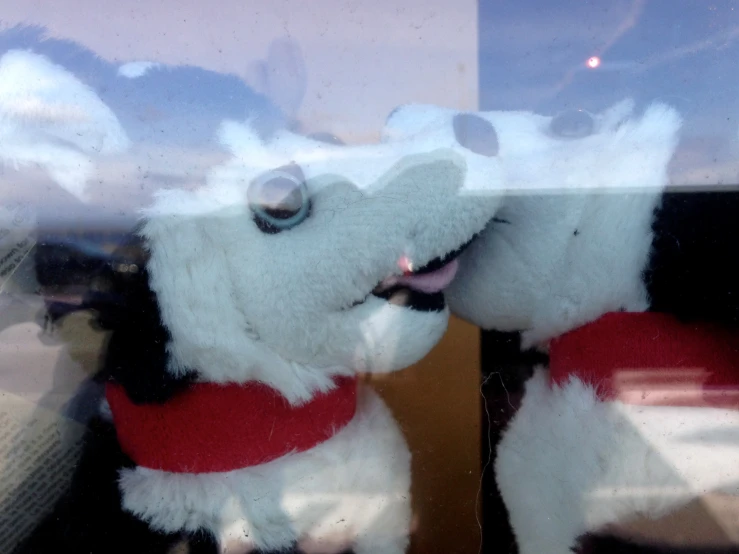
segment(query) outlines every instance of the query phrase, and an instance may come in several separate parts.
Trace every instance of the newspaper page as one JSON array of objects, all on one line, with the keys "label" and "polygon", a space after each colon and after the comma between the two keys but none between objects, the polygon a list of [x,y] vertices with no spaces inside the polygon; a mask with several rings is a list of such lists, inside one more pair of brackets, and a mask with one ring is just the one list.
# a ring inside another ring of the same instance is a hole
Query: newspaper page
[{"label": "newspaper page", "polygon": [[86,419],[91,417],[95,402],[87,402],[90,378],[97,368],[98,359],[106,336],[94,330],[89,324],[90,315],[81,313],[69,315],[57,330],[50,332],[43,328],[38,315],[43,314],[44,304],[42,297],[25,293],[12,294],[0,293],[5,302],[0,307],[0,553],[7,553],[35,527],[69,485],[72,473],[79,456]]},{"label": "newspaper page", "polygon": [[53,411],[45,409],[16,395],[0,392],[0,552],[9,552],[26,537],[51,508],[67,487],[79,454],[84,426],[63,417]]}]

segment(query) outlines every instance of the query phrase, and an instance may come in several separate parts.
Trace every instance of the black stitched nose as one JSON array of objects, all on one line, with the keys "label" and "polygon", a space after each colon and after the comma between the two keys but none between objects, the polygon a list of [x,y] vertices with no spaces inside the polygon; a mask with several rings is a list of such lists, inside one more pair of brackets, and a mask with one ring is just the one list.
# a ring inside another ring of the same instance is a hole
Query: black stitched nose
[{"label": "black stitched nose", "polygon": [[453,122],[453,126],[456,139],[460,145],[475,153],[490,157],[498,155],[499,146],[497,134],[491,123],[481,117],[471,114],[460,113],[455,116]]},{"label": "black stitched nose", "polygon": [[594,132],[595,123],[591,115],[582,110],[569,110],[560,114],[553,118],[550,124],[550,130],[553,135],[562,138],[582,138],[590,135]]}]

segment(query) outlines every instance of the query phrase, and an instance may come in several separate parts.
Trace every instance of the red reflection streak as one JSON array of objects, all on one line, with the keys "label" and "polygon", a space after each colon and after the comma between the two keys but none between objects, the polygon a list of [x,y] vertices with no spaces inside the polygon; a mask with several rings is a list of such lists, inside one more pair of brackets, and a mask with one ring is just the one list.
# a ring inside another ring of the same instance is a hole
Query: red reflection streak
[{"label": "red reflection streak", "polygon": [[629,404],[641,405],[682,407],[689,406],[720,406],[724,408],[739,409],[739,389],[722,386],[706,386],[712,372],[702,368],[689,368],[671,369],[650,368],[634,370],[628,368],[613,372],[612,383],[613,399]]}]

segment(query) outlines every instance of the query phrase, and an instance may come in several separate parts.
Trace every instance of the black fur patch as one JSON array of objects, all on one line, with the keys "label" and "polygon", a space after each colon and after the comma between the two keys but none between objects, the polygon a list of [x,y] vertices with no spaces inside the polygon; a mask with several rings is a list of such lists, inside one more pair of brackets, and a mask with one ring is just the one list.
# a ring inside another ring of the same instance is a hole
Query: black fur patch
[{"label": "black fur patch", "polygon": [[739,325],[739,281],[737,240],[739,236],[739,190],[728,190],[724,192],[667,192],[656,209],[652,228],[654,236],[649,264],[644,273],[644,278],[653,311],[672,313],[684,319],[702,319],[730,325]]},{"label": "black fur patch", "polygon": [[612,535],[587,534],[578,538],[576,546],[571,550],[576,554],[739,554],[739,547],[728,546],[724,547],[679,547],[657,544],[639,543]]},{"label": "black fur patch", "polygon": [[[84,306],[95,311],[97,325],[103,329],[112,331],[105,353],[102,370],[106,377],[121,384],[134,403],[162,403],[194,381],[195,371],[183,376],[175,376],[166,370],[168,359],[166,347],[171,338],[161,320],[159,307],[156,296],[149,286],[149,276],[146,267],[148,256],[142,239],[133,234],[129,241],[119,248],[127,252],[127,256],[116,255],[115,260],[127,259],[132,263],[108,265],[96,275],[92,288],[85,298]],[[136,271],[120,271],[122,265],[134,266]]]},{"label": "black fur patch", "polygon": [[481,439],[482,473],[481,477],[482,539],[481,551],[502,554],[517,554],[517,547],[507,510],[497,485],[494,469],[498,445],[507,426],[519,407],[524,394],[525,382],[532,377],[535,366],[548,364],[548,355],[532,350],[521,351],[521,333],[513,332],[481,331],[481,409]]},{"label": "black fur patch", "polygon": [[433,259],[424,266],[414,271],[414,275],[418,275],[427,274],[439,270],[461,256],[477,238],[479,234],[475,234],[472,238],[454,250],[440,257]]},{"label": "black fur patch", "polygon": [[444,310],[445,306],[445,299],[443,293],[439,292],[435,293],[427,293],[421,292],[402,286],[395,286],[380,292],[372,292],[373,296],[383,299],[393,304],[418,311],[429,312],[439,312]]}]

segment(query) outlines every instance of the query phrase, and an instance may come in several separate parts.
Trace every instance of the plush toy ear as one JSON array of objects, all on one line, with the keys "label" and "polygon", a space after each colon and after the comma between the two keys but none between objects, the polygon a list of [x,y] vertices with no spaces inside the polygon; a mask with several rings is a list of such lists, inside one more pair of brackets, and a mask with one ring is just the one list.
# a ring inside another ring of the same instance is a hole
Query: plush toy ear
[{"label": "plush toy ear", "polygon": [[124,151],[129,145],[129,141],[116,116],[93,91],[65,69],[49,61],[46,57],[26,51],[11,50],[0,59],[0,117],[3,123],[0,129],[0,161],[14,166],[37,165],[45,169],[51,178],[65,190],[82,201],[87,199],[86,183],[95,170],[95,157]]},{"label": "plush toy ear", "polygon": [[248,78],[253,87],[262,93],[289,117],[295,117],[303,101],[307,88],[307,72],[301,48],[297,42],[287,37],[274,40],[270,45],[266,59],[258,61],[251,65],[248,71]]}]

